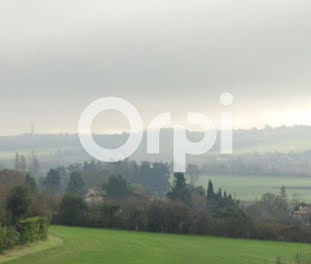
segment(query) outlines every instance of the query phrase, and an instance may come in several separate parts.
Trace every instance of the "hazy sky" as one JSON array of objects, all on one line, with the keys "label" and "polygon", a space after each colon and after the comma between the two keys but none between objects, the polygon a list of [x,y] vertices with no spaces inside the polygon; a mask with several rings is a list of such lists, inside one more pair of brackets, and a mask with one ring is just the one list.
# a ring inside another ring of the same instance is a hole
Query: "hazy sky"
[{"label": "hazy sky", "polygon": [[[0,0],[0,123],[0,135],[17,134],[29,131],[30,121],[34,121],[37,132],[75,132],[81,112],[89,103],[98,98],[108,96],[119,96],[128,100],[138,108],[146,126],[157,113],[171,111],[174,124],[184,124],[187,111],[199,111],[208,114],[217,124],[221,111],[233,111],[235,128],[261,127],[267,123],[273,125],[311,124],[311,0],[201,0],[111,0],[89,1],[69,0],[19,0]],[[123,130],[128,127],[126,120],[120,114],[104,113],[94,123],[94,130],[111,132]],[[219,104],[219,96],[224,91],[231,92],[235,98],[234,106],[226,107]]]}]

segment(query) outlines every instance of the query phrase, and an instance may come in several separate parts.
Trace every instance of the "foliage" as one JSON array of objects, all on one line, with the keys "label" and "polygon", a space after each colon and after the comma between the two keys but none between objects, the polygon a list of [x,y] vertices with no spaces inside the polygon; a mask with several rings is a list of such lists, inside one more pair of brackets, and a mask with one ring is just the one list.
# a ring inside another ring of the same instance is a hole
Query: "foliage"
[{"label": "foliage", "polygon": [[186,205],[191,206],[191,194],[188,185],[186,184],[186,180],[184,174],[182,173],[175,173],[174,176],[174,185],[171,191],[167,193],[167,197],[173,201],[178,201],[185,204]]},{"label": "foliage", "polygon": [[0,252],[6,249],[9,249],[21,244],[27,244],[27,243],[39,240],[43,240],[47,238],[48,230],[48,226],[47,222],[45,218],[37,217],[29,218],[22,220],[15,226],[0,226]]},{"label": "foliage", "polygon": [[29,216],[39,216],[44,217],[50,222],[55,216],[57,211],[59,210],[61,201],[62,201],[62,196],[56,193],[46,192],[41,192],[34,198],[30,209]]},{"label": "foliage", "polygon": [[81,174],[80,172],[75,171],[70,173],[70,178],[66,191],[67,193],[71,193],[79,196],[83,196],[85,194],[86,190],[85,184]]},{"label": "foliage", "polygon": [[156,162],[152,163],[150,162],[144,161],[140,164],[135,161],[131,161],[127,160],[117,162],[109,163],[97,162],[93,161],[89,163],[85,162],[83,165],[79,164],[73,164],[67,169],[82,172],[83,177],[88,187],[97,186],[101,185],[112,175],[122,175],[126,180],[128,184],[133,184],[140,185],[156,196],[161,196],[165,195],[169,187],[170,173],[170,169],[168,163]]},{"label": "foliage", "polygon": [[112,175],[114,176],[109,177],[108,181],[103,184],[103,189],[109,197],[113,198],[114,199],[121,199],[127,197],[130,193],[130,189],[127,183],[125,178],[119,175],[117,176]]},{"label": "foliage", "polygon": [[34,151],[32,151],[31,156],[31,161],[29,166],[29,170],[31,174],[32,175],[37,178],[40,176],[40,164],[39,160],[37,156],[37,153]]},{"label": "foliage", "polygon": [[23,220],[21,220],[18,225],[17,228],[21,235],[21,242],[24,244],[38,240],[42,240],[47,238],[48,226],[47,221],[45,218],[39,217],[32,217],[34,218],[30,218]]},{"label": "foliage", "polygon": [[0,253],[3,252],[3,251],[5,248],[6,232],[6,231],[5,227],[0,226]]},{"label": "foliage", "polygon": [[247,208],[246,209],[247,213],[255,218],[261,218],[266,220],[270,220],[279,221],[283,223],[287,223],[291,221],[289,211],[289,204],[287,198],[286,190],[283,185],[280,190],[280,194],[276,195],[272,193],[266,193],[262,195],[261,199],[257,201]]},{"label": "foliage", "polygon": [[74,226],[83,225],[85,221],[86,214],[88,209],[87,205],[84,200],[80,197],[69,193],[64,196],[60,206],[59,212],[56,218],[56,222],[59,223],[67,225],[72,225]]},{"label": "foliage", "polygon": [[230,208],[237,208],[238,206],[239,201],[235,201],[232,197],[230,193],[228,196],[226,190],[223,195],[221,190],[220,188],[217,194],[214,191],[214,189],[213,184],[211,180],[209,180],[206,200],[207,198],[207,209],[208,209],[210,213],[214,214]]},{"label": "foliage", "polygon": [[12,214],[13,220],[13,221],[17,221],[19,219],[26,217],[27,215],[32,201],[29,193],[29,189],[28,187],[23,185],[20,185],[13,188],[10,195],[7,203],[7,207],[8,211]]},{"label": "foliage", "polygon": [[18,245],[20,245],[21,241],[21,236],[19,232],[17,232],[14,226],[6,226],[5,229],[6,234],[5,239],[5,244],[4,248],[7,249],[13,248],[14,247]]},{"label": "foliage", "polygon": [[47,174],[46,178],[44,180],[43,185],[44,189],[50,192],[54,192],[56,193],[60,192],[61,187],[61,183],[60,172],[56,169],[50,169],[48,173]]},{"label": "foliage", "polygon": [[37,184],[35,180],[30,174],[31,173],[27,173],[25,177],[25,185],[28,186],[31,194],[34,195],[38,194],[38,188]]}]

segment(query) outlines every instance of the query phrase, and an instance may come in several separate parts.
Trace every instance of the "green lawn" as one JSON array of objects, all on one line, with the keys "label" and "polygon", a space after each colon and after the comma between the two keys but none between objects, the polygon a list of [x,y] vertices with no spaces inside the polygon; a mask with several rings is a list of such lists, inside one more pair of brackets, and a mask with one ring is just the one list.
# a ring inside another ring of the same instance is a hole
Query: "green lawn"
[{"label": "green lawn", "polygon": [[238,176],[230,175],[232,176],[212,175],[202,175],[197,184],[207,187],[208,181],[210,178],[214,184],[214,188],[217,192],[219,187],[224,191],[225,190],[233,195],[235,192],[238,199],[251,201],[261,197],[265,192],[279,193],[280,187],[284,184],[286,188],[290,198],[293,193],[299,194],[300,198],[305,201],[311,203],[311,178],[303,177],[298,178],[292,177],[260,176]]},{"label": "green lawn", "polygon": [[274,242],[256,241],[194,236],[159,234],[137,232],[117,231],[101,229],[76,228],[57,226],[51,226],[50,231],[52,236],[60,236],[63,240],[63,244],[55,248],[33,253],[6,263],[37,264],[77,264],[81,263],[100,264],[165,264],[199,264],[204,263],[217,264],[228,263],[232,264],[255,263],[268,263],[264,261],[274,260],[278,256],[283,256],[290,259],[296,252],[303,251],[311,251],[311,246],[299,244]]}]

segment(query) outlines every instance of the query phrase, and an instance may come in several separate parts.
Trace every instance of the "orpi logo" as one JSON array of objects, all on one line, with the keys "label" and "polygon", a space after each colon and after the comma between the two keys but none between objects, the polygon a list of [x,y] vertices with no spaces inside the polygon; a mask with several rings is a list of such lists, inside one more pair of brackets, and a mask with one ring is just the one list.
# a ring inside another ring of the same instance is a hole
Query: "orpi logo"
[{"label": "orpi logo", "polygon": [[[105,162],[114,162],[126,159],[133,154],[140,145],[143,135],[143,125],[141,117],[136,108],[130,103],[122,98],[114,97],[104,97],[93,102],[86,107],[81,116],[78,128],[79,138],[83,147],[92,157]],[[217,131],[213,122],[204,114],[197,112],[187,112],[188,123],[200,126],[204,134],[203,138],[198,142],[192,142],[187,139],[185,126],[174,126],[173,158],[174,172],[185,172],[186,164],[186,154],[197,155],[201,155],[211,150],[215,143],[217,135]],[[128,140],[123,145],[118,148],[112,149],[106,149],[98,145],[93,138],[91,130],[91,126],[94,119],[98,114],[107,110],[116,110],[123,114],[128,120],[131,127]],[[160,129],[171,124],[171,112],[166,112],[158,115],[152,120],[147,130],[147,153],[160,154]],[[220,149],[221,153],[232,153],[232,112],[221,112]],[[233,104],[233,96],[229,93],[223,93],[220,97],[220,102],[225,106]]]}]

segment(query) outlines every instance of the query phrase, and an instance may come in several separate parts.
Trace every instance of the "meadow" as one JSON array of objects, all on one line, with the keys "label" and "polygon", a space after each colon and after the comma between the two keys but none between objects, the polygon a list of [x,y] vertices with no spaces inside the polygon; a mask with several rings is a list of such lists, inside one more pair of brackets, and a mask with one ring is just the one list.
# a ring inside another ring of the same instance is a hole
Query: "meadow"
[{"label": "meadow", "polygon": [[[259,241],[197,236],[135,232],[71,227],[55,226],[50,227],[50,236],[62,238],[63,244],[56,244],[54,248],[47,249],[40,251],[28,252],[28,255],[6,262],[10,264],[71,264],[88,263],[97,264],[101,263],[112,264],[118,264],[122,263],[131,264],[162,264],[186,264],[190,263],[197,264],[214,263],[221,264],[225,263],[236,264],[244,264],[274,263],[274,260],[279,256],[289,260],[298,252],[311,252],[311,248],[309,245],[290,243]],[[4,264],[4,260],[0,258],[0,262]]]},{"label": "meadow", "polygon": [[293,194],[298,195],[298,198],[306,202],[311,202],[311,178],[305,177],[287,177],[265,176],[258,176],[260,175],[253,176],[223,175],[202,175],[199,180],[197,184],[207,187],[209,179],[214,183],[214,188],[216,191],[221,187],[223,191],[225,190],[233,195],[236,194],[237,199],[252,201],[261,197],[264,193],[268,192],[275,193],[275,194],[279,193],[280,188],[283,184],[286,188],[290,199]]}]

